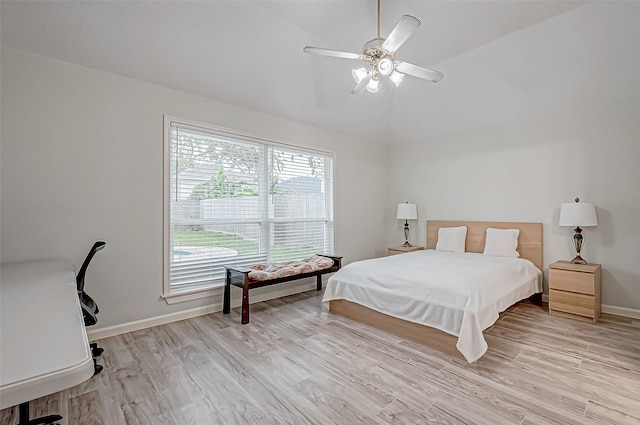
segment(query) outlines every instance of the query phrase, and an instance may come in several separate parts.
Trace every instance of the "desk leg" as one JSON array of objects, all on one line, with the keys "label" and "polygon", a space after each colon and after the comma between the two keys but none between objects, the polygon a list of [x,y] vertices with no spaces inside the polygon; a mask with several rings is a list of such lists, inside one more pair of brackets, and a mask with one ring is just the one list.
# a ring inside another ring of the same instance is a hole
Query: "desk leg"
[{"label": "desk leg", "polygon": [[29,421],[29,402],[25,402],[27,403],[22,403],[18,406],[19,410],[19,424],[25,423]]},{"label": "desk leg", "polygon": [[18,425],[27,425],[50,424],[62,420],[62,416],[58,415],[51,415],[43,417],[30,420],[29,415],[29,402],[25,402],[18,405],[19,413],[19,420]]}]

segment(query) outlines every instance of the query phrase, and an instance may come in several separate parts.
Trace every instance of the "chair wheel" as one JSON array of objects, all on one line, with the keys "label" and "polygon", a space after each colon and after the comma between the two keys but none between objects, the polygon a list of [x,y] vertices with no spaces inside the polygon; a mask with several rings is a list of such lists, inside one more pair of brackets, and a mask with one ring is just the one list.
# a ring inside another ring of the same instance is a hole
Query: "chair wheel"
[{"label": "chair wheel", "polygon": [[97,364],[97,363],[95,359],[93,359],[94,361],[94,376],[102,372],[104,368],[102,365]]},{"label": "chair wheel", "polygon": [[104,349],[100,347],[97,346],[97,343],[90,343],[90,347],[92,351],[93,356],[96,357],[100,356],[104,351]]}]

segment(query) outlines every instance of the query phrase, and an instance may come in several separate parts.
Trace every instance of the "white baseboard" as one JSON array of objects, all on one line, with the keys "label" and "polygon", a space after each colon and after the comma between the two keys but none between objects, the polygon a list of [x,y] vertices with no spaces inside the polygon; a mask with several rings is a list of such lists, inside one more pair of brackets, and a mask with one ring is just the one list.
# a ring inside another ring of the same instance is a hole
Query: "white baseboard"
[{"label": "white baseboard", "polygon": [[602,312],[605,313],[629,318],[640,319],[640,310],[636,309],[627,308],[607,305],[602,305],[601,308]]},{"label": "white baseboard", "polygon": [[[222,296],[220,300],[212,304],[178,312],[134,321],[117,325],[94,329],[87,329],[87,334],[90,341],[101,339],[164,324],[222,311]],[[312,290],[316,288],[315,277],[314,282],[308,284],[278,287],[278,289],[265,291],[266,288],[255,289],[251,292],[250,303],[256,303]],[[238,308],[241,304],[241,298],[232,299],[232,308]]]},{"label": "white baseboard", "polygon": [[[92,341],[117,335],[190,318],[213,313],[218,312],[222,310],[222,300],[212,304],[196,308],[121,324],[107,327],[87,330],[88,338]],[[315,289],[315,283],[306,283],[308,284],[284,287],[274,290],[261,292],[257,289],[251,293],[251,303],[256,303],[308,291]],[[605,313],[624,317],[640,319],[640,310],[614,306],[602,305],[602,312]],[[232,308],[237,308],[242,303],[240,299],[232,300]],[[542,302],[548,302],[548,294],[542,294]]]},{"label": "white baseboard", "polygon": [[[640,310],[615,306],[607,305],[602,304],[601,309],[602,313],[605,313],[628,318],[640,319]],[[548,303],[549,298],[548,294],[542,294],[542,302]]]}]

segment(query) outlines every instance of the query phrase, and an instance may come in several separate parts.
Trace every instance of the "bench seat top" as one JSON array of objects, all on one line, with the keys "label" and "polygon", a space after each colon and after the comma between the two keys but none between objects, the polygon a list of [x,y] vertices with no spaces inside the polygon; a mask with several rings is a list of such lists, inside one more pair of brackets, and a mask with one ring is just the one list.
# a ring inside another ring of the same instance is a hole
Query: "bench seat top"
[{"label": "bench seat top", "polygon": [[318,255],[314,255],[310,257],[302,260],[252,265],[247,268],[251,269],[248,275],[250,281],[261,281],[272,280],[295,275],[314,272],[325,269],[330,268],[334,265],[334,260],[328,257]]}]

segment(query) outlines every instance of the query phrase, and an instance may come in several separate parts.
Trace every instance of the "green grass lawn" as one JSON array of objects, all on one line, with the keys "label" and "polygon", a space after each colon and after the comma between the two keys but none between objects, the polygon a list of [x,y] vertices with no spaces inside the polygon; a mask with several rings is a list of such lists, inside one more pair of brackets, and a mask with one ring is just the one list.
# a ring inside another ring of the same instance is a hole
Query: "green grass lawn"
[{"label": "green grass lawn", "polygon": [[[177,231],[173,233],[174,239],[174,246],[207,247],[223,247],[236,250],[239,255],[256,254],[259,252],[259,245],[257,242],[246,240],[239,236],[220,232],[194,231]],[[305,258],[314,254],[320,253],[316,248],[284,245],[271,245],[269,262],[275,262],[288,260]]]},{"label": "green grass lawn", "polygon": [[249,254],[258,253],[259,246],[257,242],[250,241],[246,240],[239,236],[220,232],[194,231],[177,231],[173,233],[174,239],[174,246],[187,246],[210,247],[223,247],[235,250],[240,254]]}]

